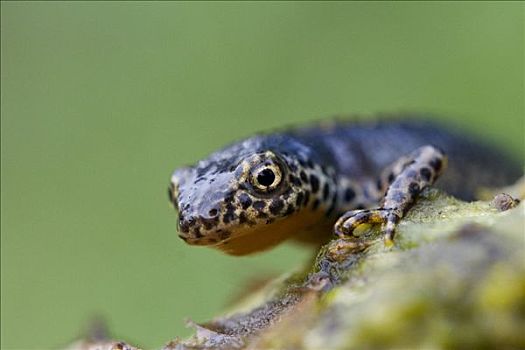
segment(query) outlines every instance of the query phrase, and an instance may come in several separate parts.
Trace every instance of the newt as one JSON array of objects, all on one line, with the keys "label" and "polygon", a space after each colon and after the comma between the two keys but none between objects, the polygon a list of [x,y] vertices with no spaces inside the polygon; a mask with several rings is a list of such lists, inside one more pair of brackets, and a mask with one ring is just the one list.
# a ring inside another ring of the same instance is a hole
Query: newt
[{"label": "newt", "polygon": [[496,187],[510,184],[521,176],[523,171],[520,163],[496,147],[479,141],[463,132],[444,127],[434,122],[414,118],[324,122],[266,134],[259,134],[228,146],[215,152],[195,165],[178,169],[173,173],[168,191],[170,200],[178,213],[179,235],[187,244],[209,246],[232,255],[243,255],[268,249],[289,238],[301,241],[319,243],[327,240],[326,234],[333,232],[342,237],[351,237],[355,228],[362,224],[380,224],[387,244],[392,245],[396,226],[414,203],[422,190],[438,181],[435,186],[463,200],[475,200],[477,190],[483,187]]}]

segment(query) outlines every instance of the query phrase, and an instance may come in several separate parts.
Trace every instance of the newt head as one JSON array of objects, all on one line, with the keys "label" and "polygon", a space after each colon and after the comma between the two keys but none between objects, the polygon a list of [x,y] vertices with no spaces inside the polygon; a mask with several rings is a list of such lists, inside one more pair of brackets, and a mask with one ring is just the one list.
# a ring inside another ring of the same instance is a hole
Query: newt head
[{"label": "newt head", "polygon": [[[324,215],[329,203],[323,203],[319,183],[331,181],[325,174],[317,174],[319,168],[311,162],[307,153],[309,149],[280,135],[254,137],[233,145],[217,152],[193,166],[178,169],[173,173],[169,189],[170,199],[178,213],[179,237],[189,244],[211,246],[233,255],[242,255],[267,249],[281,242],[301,230],[318,222]],[[315,205],[308,210],[303,210],[310,204]],[[313,190],[319,191],[319,198]],[[335,193],[331,202],[335,203]]]}]

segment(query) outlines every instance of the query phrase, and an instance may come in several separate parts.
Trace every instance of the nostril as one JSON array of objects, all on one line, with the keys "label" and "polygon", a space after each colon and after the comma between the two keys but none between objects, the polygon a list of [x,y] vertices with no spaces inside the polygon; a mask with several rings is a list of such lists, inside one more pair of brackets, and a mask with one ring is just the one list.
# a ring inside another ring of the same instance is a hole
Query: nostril
[{"label": "nostril", "polygon": [[208,214],[209,214],[209,216],[213,217],[217,216],[218,212],[218,210],[214,208],[215,209],[211,209]]},{"label": "nostril", "polygon": [[181,214],[179,217],[179,227],[182,232],[187,233],[192,226],[196,223],[196,219],[194,217],[190,216],[185,216]]}]

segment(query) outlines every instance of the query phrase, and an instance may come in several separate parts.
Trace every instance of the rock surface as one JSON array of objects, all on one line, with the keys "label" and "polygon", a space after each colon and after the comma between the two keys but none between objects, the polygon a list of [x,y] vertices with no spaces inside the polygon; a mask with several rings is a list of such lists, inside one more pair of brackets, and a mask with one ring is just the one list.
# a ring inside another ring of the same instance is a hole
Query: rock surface
[{"label": "rock surface", "polygon": [[[250,296],[227,314],[205,324],[194,324],[196,334],[187,340],[176,339],[166,344],[165,349],[339,349],[416,348],[525,348],[525,209],[523,202],[508,210],[501,211],[488,201],[465,203],[433,189],[425,191],[417,203],[398,227],[395,247],[387,249],[377,228],[368,228],[354,241],[337,239],[323,247],[308,270],[283,277]],[[125,349],[126,343],[84,343],[73,348]]]}]

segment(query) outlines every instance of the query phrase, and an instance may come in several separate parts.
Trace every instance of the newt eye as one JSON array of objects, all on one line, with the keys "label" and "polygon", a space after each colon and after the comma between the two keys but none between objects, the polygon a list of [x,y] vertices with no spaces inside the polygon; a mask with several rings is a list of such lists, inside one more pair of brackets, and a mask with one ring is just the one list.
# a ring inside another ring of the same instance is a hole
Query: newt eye
[{"label": "newt eye", "polygon": [[250,178],[253,187],[257,190],[263,192],[269,192],[277,188],[282,181],[282,172],[278,165],[274,164],[264,164],[259,166],[252,170]]},{"label": "newt eye", "polygon": [[260,185],[268,187],[272,185],[275,180],[275,176],[274,171],[268,168],[265,168],[259,172],[257,176],[257,180]]}]

